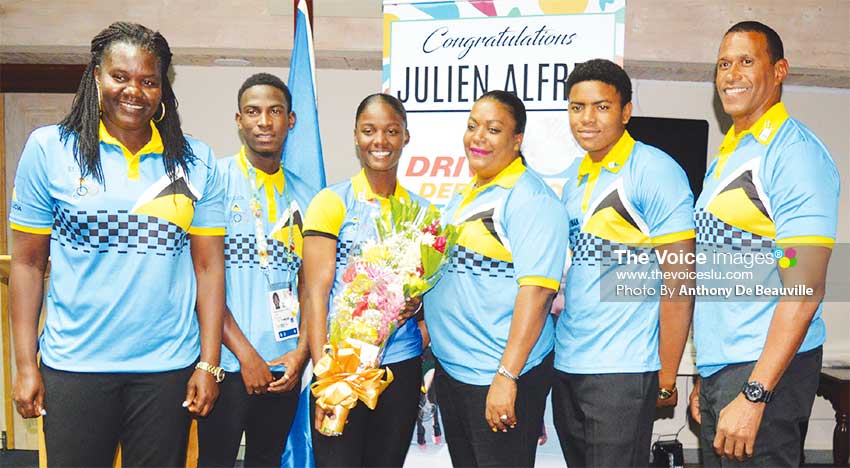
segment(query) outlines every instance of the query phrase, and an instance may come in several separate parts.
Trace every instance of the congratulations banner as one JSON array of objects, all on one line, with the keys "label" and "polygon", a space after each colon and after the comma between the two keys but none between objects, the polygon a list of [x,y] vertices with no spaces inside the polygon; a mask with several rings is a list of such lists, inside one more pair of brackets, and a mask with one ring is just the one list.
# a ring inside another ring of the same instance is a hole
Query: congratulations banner
[{"label": "congratulations banner", "polygon": [[532,168],[545,178],[559,194],[564,182],[562,174],[576,157],[584,153],[573,140],[568,123],[566,80],[576,64],[594,58],[605,58],[622,64],[624,44],[625,0],[530,0],[416,1],[384,0],[384,21],[383,90],[400,98],[407,109],[411,138],[399,166],[399,176],[403,186],[440,205],[445,204],[453,193],[465,185],[471,177],[464,152],[462,140],[469,111],[475,100],[489,90],[506,90],[514,93],[523,100],[528,111],[528,119],[522,152]]}]

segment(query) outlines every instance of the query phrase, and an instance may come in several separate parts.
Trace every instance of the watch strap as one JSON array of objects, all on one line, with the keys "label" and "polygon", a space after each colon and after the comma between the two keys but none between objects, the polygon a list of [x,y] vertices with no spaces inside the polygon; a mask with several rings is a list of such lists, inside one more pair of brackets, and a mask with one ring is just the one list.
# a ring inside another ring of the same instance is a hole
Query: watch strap
[{"label": "watch strap", "polygon": [[209,362],[201,361],[196,364],[195,368],[206,372],[212,375],[217,383],[221,383],[225,377],[225,371],[220,367],[211,365]]},{"label": "watch strap", "polygon": [[672,397],[675,394],[676,388],[675,382],[674,385],[670,388],[659,387],[658,391],[657,398],[661,400],[666,400]]},{"label": "watch strap", "polygon": [[501,364],[497,371],[498,374],[503,376],[515,382],[519,381],[519,377],[513,374],[509,371],[502,365]]},{"label": "watch strap", "polygon": [[[767,390],[764,385],[759,382],[755,381],[751,381],[745,383],[742,387],[741,391],[744,395],[747,400],[756,403],[768,403],[775,397],[775,392]],[[759,390],[761,394],[758,398],[754,398],[750,396],[750,388],[754,388]]]}]

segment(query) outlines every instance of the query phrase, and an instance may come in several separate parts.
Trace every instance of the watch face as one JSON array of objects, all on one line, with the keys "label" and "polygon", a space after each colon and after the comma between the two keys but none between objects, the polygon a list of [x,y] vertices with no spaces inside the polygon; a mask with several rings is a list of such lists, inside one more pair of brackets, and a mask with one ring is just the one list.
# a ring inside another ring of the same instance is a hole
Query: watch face
[{"label": "watch face", "polygon": [[745,386],[744,392],[747,399],[754,402],[759,401],[763,397],[764,391],[763,387],[757,383],[750,383]]}]

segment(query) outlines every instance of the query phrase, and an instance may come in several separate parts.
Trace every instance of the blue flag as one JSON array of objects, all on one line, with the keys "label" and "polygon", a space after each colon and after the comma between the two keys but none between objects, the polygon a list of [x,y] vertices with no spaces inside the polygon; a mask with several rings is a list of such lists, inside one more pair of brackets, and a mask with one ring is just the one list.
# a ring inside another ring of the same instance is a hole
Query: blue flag
[{"label": "blue flag", "polygon": [[[308,383],[302,391],[299,400],[295,417],[288,436],[284,453],[282,454],[281,467],[286,468],[315,468],[315,463],[312,448],[312,436],[311,431],[313,419],[310,409],[310,388],[309,383],[312,382],[311,373],[305,372],[303,377]],[[309,367],[308,372],[313,368]]]},{"label": "blue flag", "polygon": [[[288,86],[292,95],[292,109],[296,114],[296,125],[288,135],[284,146],[283,163],[285,168],[317,191],[325,187],[326,183],[316,101],[314,50],[306,2],[299,2],[298,5],[294,43],[291,58]],[[308,366],[302,378],[306,380],[302,389],[296,414],[288,436],[286,447],[281,460],[281,467],[311,468],[315,466],[312,449],[311,429],[312,425],[309,398],[312,366]]]},{"label": "blue flag", "polygon": [[296,123],[286,139],[283,156],[283,163],[285,168],[317,191],[325,187],[326,182],[316,102],[315,79],[315,63],[312,36],[306,2],[299,2],[298,7],[294,43],[291,58],[288,86],[292,95],[292,109],[296,114]]}]

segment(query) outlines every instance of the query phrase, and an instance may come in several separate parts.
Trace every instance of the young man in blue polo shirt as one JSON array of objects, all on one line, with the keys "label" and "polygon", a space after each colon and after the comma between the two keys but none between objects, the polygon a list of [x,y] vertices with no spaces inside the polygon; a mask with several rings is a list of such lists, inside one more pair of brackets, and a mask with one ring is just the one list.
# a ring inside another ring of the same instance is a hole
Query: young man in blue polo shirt
[{"label": "young man in blue polo shirt", "polygon": [[692,299],[679,296],[681,286],[686,286],[693,266],[673,256],[694,253],[693,199],[685,173],[670,156],[656,148],[635,141],[624,128],[632,113],[630,79],[620,66],[607,60],[593,60],[577,65],[567,80],[570,126],[575,139],[588,153],[569,168],[562,199],[568,213],[572,259],[565,286],[565,306],[557,323],[553,415],[564,456],[569,466],[647,466],[655,407],[676,405],[676,374],[689,330],[693,304]]},{"label": "young man in blue polo shirt", "polygon": [[[826,271],[837,229],[839,175],[833,160],[823,143],[800,122],[790,117],[780,99],[782,83],[789,71],[781,39],[773,29],[759,22],[738,22],[724,36],[718,54],[715,85],[724,110],[734,121],[705,177],[704,188],[696,204],[697,249],[717,257],[737,252],[772,261],[756,268],[745,265],[736,270],[754,270],[752,291],[730,301],[698,296],[694,321],[694,335],[700,381],[691,396],[691,413],[701,424],[701,443],[704,463],[713,465],[742,462],[754,466],[796,466],[800,461],[801,436],[799,423],[808,420],[818,384],[825,333],[821,310]],[[782,286],[788,288],[784,294],[774,294]]]},{"label": "young man in blue polo shirt", "polygon": [[291,95],[285,84],[277,76],[261,73],[249,77],[239,89],[236,122],[245,144],[237,155],[219,160],[219,170],[225,191],[225,262],[227,311],[224,322],[221,365],[230,376],[222,383],[219,403],[209,417],[199,421],[199,466],[234,466],[243,431],[246,437],[245,466],[278,466],[298,403],[301,372],[308,356],[307,340],[303,338],[297,296],[297,286],[301,263],[302,215],[314,193],[305,183],[281,166],[282,149],[289,130],[294,126],[296,117],[291,110]]}]

